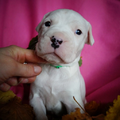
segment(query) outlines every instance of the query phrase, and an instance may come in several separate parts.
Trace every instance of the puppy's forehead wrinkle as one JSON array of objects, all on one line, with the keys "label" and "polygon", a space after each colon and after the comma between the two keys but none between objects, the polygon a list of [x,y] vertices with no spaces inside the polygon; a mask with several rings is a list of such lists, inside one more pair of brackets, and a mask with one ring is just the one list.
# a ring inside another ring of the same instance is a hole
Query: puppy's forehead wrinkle
[{"label": "puppy's forehead wrinkle", "polygon": [[81,15],[74,11],[70,10],[64,10],[60,11],[62,10],[58,10],[56,11],[58,12],[54,11],[45,17],[47,18],[43,19],[46,21],[51,21],[57,23],[59,22],[70,23],[72,24],[74,22],[75,23],[76,22],[80,24],[81,23],[85,21],[83,17]]},{"label": "puppy's forehead wrinkle", "polygon": [[[68,24],[71,25],[69,24],[74,25],[72,24],[80,26],[84,25],[84,21],[85,23],[84,19],[83,21],[81,21],[78,19],[72,19],[65,16],[61,17],[63,16],[55,17],[56,16],[52,17],[51,16],[49,17],[45,19],[44,18],[44,23],[43,24],[48,21],[52,22],[51,23],[51,25],[57,24],[68,25]],[[72,18],[73,18],[73,17],[72,16]]]}]

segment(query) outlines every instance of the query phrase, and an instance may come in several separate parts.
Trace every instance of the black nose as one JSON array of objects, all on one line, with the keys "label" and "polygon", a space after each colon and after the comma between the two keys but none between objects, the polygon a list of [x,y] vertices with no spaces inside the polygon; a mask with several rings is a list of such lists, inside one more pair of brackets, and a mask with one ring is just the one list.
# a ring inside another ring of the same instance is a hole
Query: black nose
[{"label": "black nose", "polygon": [[52,44],[51,45],[54,49],[59,48],[59,47],[62,43],[63,41],[60,39],[58,39],[53,36],[52,35],[51,40]]}]

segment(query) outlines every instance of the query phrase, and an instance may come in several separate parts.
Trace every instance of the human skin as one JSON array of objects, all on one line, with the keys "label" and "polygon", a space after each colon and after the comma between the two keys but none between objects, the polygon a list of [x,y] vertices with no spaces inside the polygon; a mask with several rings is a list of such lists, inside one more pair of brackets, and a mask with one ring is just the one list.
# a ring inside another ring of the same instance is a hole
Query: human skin
[{"label": "human skin", "polygon": [[[19,84],[20,83],[31,83],[35,80],[37,75],[41,73],[42,69],[41,68],[38,64],[39,63],[45,63],[45,61],[36,55],[34,51],[32,50],[24,49],[17,46],[12,45],[12,46],[1,48],[0,49],[0,90],[5,91],[9,90],[11,86],[15,86]],[[28,64],[23,64],[26,63]]]}]

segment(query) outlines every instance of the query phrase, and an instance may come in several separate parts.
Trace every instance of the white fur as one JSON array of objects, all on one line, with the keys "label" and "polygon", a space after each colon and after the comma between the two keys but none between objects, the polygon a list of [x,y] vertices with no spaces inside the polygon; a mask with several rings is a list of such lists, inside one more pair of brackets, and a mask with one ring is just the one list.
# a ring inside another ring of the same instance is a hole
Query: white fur
[{"label": "white fur", "polygon": [[[80,57],[81,50],[83,49],[85,43],[93,45],[94,41],[93,37],[92,36],[91,25],[78,13],[74,11],[65,9],[61,9],[49,13],[45,15],[43,19],[37,27],[36,29],[38,32],[38,42],[36,46],[36,52],[38,56],[48,61],[49,64],[40,64],[41,68],[42,66],[42,71],[40,75],[38,75],[34,83],[31,84],[30,101],[31,107],[32,105],[36,116],[36,120],[47,120],[46,111],[46,109],[52,111],[57,114],[61,111],[62,107],[62,103],[64,104],[66,108],[68,113],[69,113],[75,110],[75,108],[79,107],[75,101],[73,100],[73,96],[74,96],[81,106],[84,108],[85,98],[85,85],[84,80],[81,74],[80,73],[78,62]],[[60,39],[64,42],[59,46],[59,48],[54,49],[51,45],[51,40],[50,40],[52,36],[54,36],[58,39]],[[47,27],[43,24],[47,21],[51,21],[51,27]],[[75,32],[78,28],[82,31],[82,35],[77,35]],[[58,69],[50,65],[50,64],[55,65],[61,65],[64,66]],[[82,109],[81,112],[83,112]]]}]

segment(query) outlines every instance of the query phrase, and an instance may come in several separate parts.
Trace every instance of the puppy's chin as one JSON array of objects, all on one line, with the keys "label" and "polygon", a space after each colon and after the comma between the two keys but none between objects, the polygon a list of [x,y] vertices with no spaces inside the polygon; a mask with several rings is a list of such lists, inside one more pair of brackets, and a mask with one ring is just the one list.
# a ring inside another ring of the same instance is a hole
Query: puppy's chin
[{"label": "puppy's chin", "polygon": [[63,63],[63,62],[58,56],[53,53],[49,54],[48,54],[40,56],[40,57],[44,59],[50,63],[57,64]]},{"label": "puppy's chin", "polygon": [[46,54],[42,55],[38,53],[37,52],[37,56],[41,57],[42,58],[48,62],[48,63],[55,64],[69,64],[73,62],[75,60],[72,61],[68,60],[64,60],[58,56],[54,53]]},{"label": "puppy's chin", "polygon": [[42,55],[38,53],[37,52],[37,56],[41,57],[42,58],[48,62],[48,63],[57,64],[61,64],[62,63],[63,65],[64,61],[60,58],[58,58],[60,57],[54,54],[55,53],[50,53]]}]

